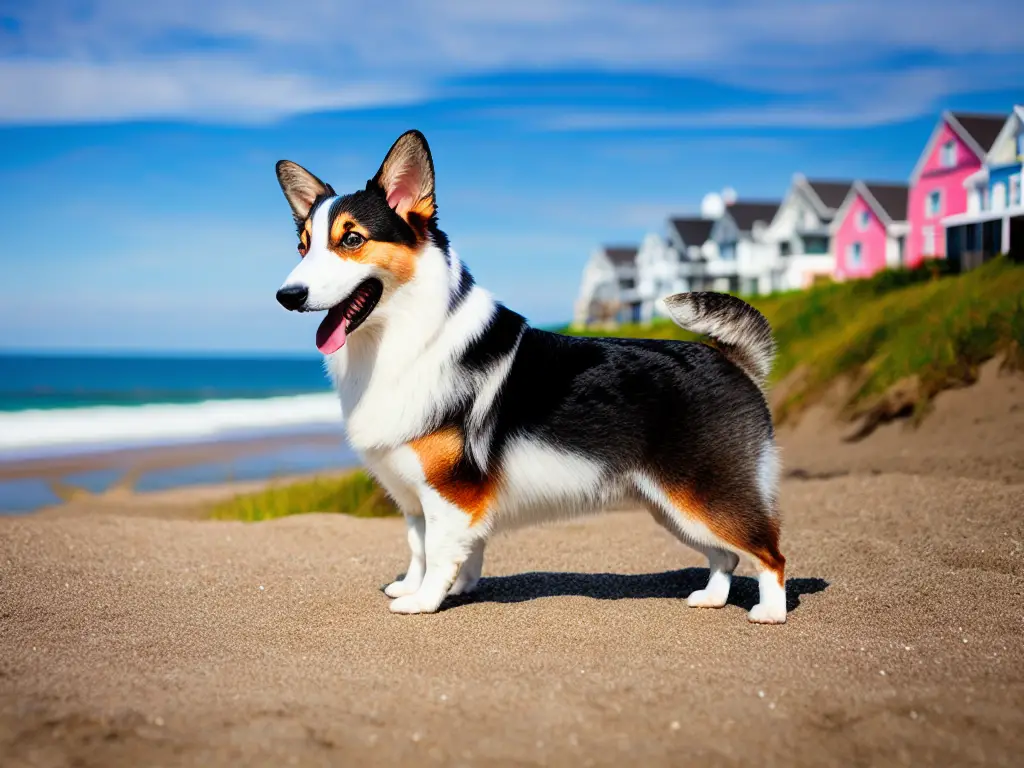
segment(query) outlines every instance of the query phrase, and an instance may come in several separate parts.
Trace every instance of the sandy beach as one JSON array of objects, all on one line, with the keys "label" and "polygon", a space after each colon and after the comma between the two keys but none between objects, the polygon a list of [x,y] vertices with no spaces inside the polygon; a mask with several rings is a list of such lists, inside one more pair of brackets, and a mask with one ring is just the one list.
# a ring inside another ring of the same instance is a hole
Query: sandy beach
[{"label": "sandy beach", "polygon": [[991,363],[976,386],[943,394],[919,429],[895,423],[852,445],[824,406],[780,431],[787,471],[782,491],[790,621],[779,628],[750,625],[744,616],[757,594],[746,563],[726,609],[687,609],[683,598],[707,579],[704,564],[641,512],[623,512],[516,533],[492,541],[478,593],[449,601],[436,616],[393,617],[380,588],[403,570],[406,556],[402,521],[314,515],[253,524],[207,521],[197,511],[213,489],[81,501],[43,514],[0,519],[0,757],[3,766],[214,765],[681,765],[1018,765],[1024,738],[1024,377],[1001,375]]}]

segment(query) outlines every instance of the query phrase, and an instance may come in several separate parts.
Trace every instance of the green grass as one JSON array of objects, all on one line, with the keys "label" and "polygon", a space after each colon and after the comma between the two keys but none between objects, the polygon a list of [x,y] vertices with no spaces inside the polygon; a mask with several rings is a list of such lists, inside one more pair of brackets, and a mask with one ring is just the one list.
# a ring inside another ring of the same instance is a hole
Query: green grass
[{"label": "green grass", "polygon": [[220,503],[213,507],[211,514],[214,518],[252,522],[305,513],[343,513],[358,517],[384,517],[398,514],[398,510],[376,483],[364,471],[356,471],[340,477],[330,478],[319,478],[282,485],[275,485],[258,492],[240,495]]},{"label": "green grass", "polygon": [[[837,381],[845,377],[853,383],[843,406],[844,415],[853,418],[880,407],[887,393],[898,383],[913,393],[912,409],[920,415],[937,392],[974,381],[979,364],[1003,352],[1014,365],[1020,365],[1024,343],[1024,268],[1000,257],[965,275],[945,276],[937,264],[913,270],[887,271],[867,280],[824,284],[805,291],[747,299],[768,317],[780,348],[770,383],[781,384],[775,398],[776,415],[781,421],[821,398]],[[613,334],[628,337],[694,339],[666,319],[649,325],[623,326]]]}]

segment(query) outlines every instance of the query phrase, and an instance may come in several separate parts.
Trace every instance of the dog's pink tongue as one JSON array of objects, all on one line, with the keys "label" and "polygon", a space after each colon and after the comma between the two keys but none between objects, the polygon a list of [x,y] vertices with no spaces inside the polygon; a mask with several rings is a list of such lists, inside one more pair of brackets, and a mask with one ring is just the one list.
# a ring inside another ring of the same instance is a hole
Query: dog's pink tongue
[{"label": "dog's pink tongue", "polygon": [[341,306],[336,306],[329,311],[317,330],[316,343],[319,351],[325,355],[333,354],[343,347],[346,341],[346,334],[348,322]]}]

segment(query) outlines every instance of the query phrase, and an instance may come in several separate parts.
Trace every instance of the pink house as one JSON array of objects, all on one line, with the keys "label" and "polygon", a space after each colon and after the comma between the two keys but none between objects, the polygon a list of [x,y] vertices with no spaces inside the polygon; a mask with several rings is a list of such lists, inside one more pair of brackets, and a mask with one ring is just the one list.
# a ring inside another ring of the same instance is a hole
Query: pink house
[{"label": "pink house", "polygon": [[838,280],[868,277],[888,267],[892,268],[904,265],[904,246],[908,228],[906,219],[907,211],[908,188],[904,185],[855,181],[851,187],[843,203],[838,210],[830,228],[835,261],[834,276]]},{"label": "pink house", "polygon": [[910,227],[906,251],[906,265],[916,267],[924,258],[945,257],[946,249],[942,219],[948,216],[964,213],[967,209],[967,192],[964,186],[964,180],[981,168],[983,159],[1005,123],[1005,115],[971,115],[948,112],[943,113],[913,171],[909,182],[908,219]]}]

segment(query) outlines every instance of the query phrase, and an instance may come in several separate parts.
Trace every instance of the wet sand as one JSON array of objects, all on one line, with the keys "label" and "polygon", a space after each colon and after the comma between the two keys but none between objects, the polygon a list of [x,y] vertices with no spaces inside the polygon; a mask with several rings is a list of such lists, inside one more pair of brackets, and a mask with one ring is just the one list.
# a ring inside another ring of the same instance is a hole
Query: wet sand
[{"label": "wet sand", "polygon": [[[844,430],[820,411],[780,433],[789,474],[781,489],[791,617],[784,627],[754,626],[744,619],[757,594],[752,578],[737,579],[730,604],[719,612],[686,608],[683,598],[707,578],[703,563],[641,512],[626,512],[519,532],[491,542],[478,594],[448,602],[437,616],[393,617],[379,588],[403,570],[406,555],[402,522],[315,515],[250,525],[137,514],[95,500],[50,514],[0,520],[0,761],[4,765],[683,765],[1017,765],[1024,746],[1024,427],[1022,378],[997,377],[991,365],[977,387],[942,395],[932,416],[916,432],[891,424],[858,445],[840,442]],[[152,498],[137,496],[128,508],[152,507]]]}]

